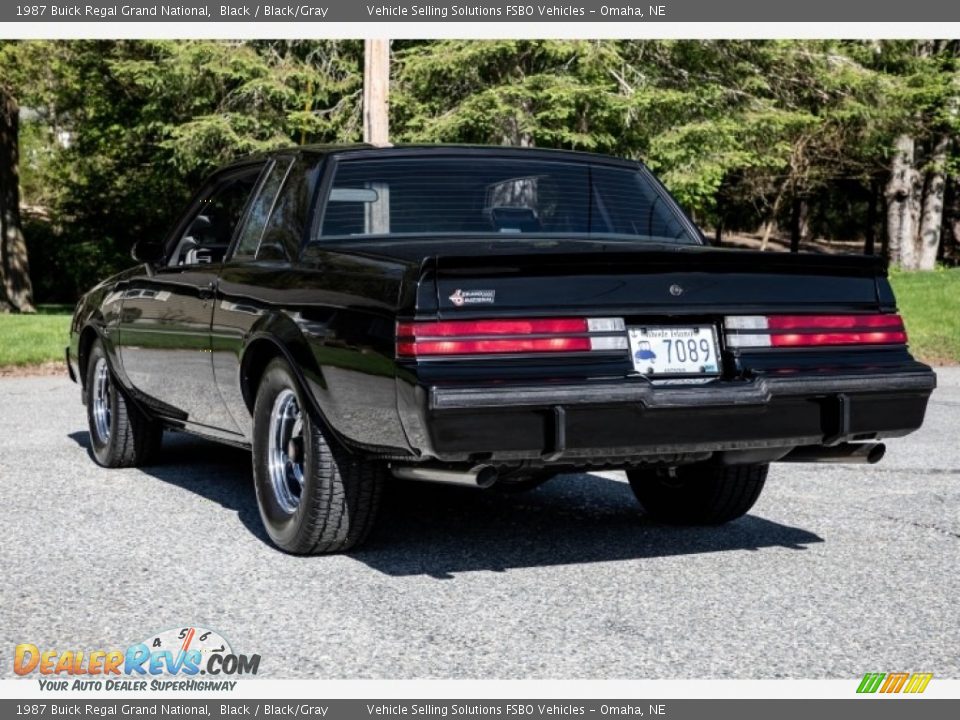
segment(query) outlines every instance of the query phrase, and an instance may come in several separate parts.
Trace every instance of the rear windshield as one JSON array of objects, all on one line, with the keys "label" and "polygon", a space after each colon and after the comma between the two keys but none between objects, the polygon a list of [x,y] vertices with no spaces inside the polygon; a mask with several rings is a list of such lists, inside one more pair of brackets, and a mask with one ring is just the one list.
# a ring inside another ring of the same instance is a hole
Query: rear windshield
[{"label": "rear windshield", "polygon": [[590,163],[463,156],[343,160],[338,163],[315,241],[369,237],[511,235],[570,236],[629,241],[645,240],[682,244],[699,244],[664,191],[640,169]]}]

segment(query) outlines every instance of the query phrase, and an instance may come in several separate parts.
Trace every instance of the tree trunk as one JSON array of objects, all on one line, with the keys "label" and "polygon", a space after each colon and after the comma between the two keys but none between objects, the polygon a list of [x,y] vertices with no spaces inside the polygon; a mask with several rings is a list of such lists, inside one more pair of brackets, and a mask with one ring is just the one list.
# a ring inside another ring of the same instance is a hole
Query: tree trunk
[{"label": "tree trunk", "polygon": [[876,246],[876,229],[878,210],[880,188],[880,184],[876,176],[872,176],[870,183],[870,194],[867,212],[867,221],[865,230],[864,255],[874,255]]},{"label": "tree trunk", "polygon": [[960,243],[960,189],[955,179],[948,178],[945,194],[943,225],[940,254],[940,260],[956,265]]},{"label": "tree trunk", "polygon": [[524,100],[519,104],[518,112],[508,117],[504,118],[503,132],[501,134],[501,144],[510,146],[523,147],[535,147],[535,140],[532,134],[527,130],[522,129],[522,119],[528,117],[532,112],[530,100]]},{"label": "tree trunk", "polygon": [[760,248],[761,252],[766,251],[773,228],[776,226],[776,219],[779,212],[783,197],[789,184],[789,179],[783,182],[778,191],[767,220],[763,225],[763,229]]},{"label": "tree trunk", "polygon": [[801,227],[800,218],[801,202],[799,197],[795,195],[792,200],[790,230],[790,253],[799,253]]},{"label": "tree trunk", "polygon": [[776,224],[774,220],[770,218],[768,218],[761,227],[761,235],[760,252],[766,252],[770,237]]},{"label": "tree trunk", "polygon": [[890,177],[886,187],[885,195],[887,202],[887,238],[889,258],[890,262],[911,270],[915,265],[914,240],[916,236],[916,211],[915,190],[918,180],[918,174],[914,166],[915,145],[912,136],[903,134],[896,139]]},{"label": "tree trunk", "polygon": [[0,278],[7,303],[16,311],[27,313],[35,312],[33,301],[27,249],[22,230],[19,203],[19,173],[18,156],[19,108],[15,98],[4,88],[0,86]]},{"label": "tree trunk", "polygon": [[928,172],[926,186],[923,201],[919,235],[917,245],[917,267],[921,270],[931,270],[935,267],[942,234],[944,202],[946,179],[945,169],[950,142],[950,135],[942,134],[936,139],[931,160],[931,166]]},{"label": "tree trunk", "polygon": [[[879,223],[880,237],[880,256],[886,258],[890,258],[889,247],[889,238],[888,227],[886,222]],[[887,199],[884,193],[881,193],[879,200],[880,202],[880,217],[887,218],[888,214],[888,206]]]},{"label": "tree trunk", "polygon": [[800,250],[800,245],[805,233],[806,218],[808,213],[807,202],[798,195],[794,195],[792,204],[791,215],[791,230],[790,253],[798,253]]},{"label": "tree trunk", "polygon": [[800,243],[810,243],[814,239],[811,227],[811,210],[812,206],[808,199],[802,197],[800,201],[798,223],[798,233],[799,239],[797,243],[797,252],[800,248]]}]

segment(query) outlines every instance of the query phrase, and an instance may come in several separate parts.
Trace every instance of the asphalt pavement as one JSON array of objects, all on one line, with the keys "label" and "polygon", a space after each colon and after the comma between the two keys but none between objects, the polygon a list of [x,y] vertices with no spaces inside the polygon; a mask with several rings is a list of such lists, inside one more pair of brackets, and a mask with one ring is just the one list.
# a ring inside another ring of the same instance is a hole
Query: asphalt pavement
[{"label": "asphalt pavement", "polygon": [[723,528],[681,529],[655,524],[641,513],[621,473],[564,476],[526,495],[506,496],[459,488],[409,484],[392,488],[376,534],[363,550],[346,556],[303,558],[284,555],[270,546],[260,525],[251,479],[249,454],[181,435],[166,434],[162,463],[142,470],[104,470],[90,459],[85,416],[77,386],[62,378],[0,378],[0,677],[12,677],[12,650],[18,642],[59,649],[123,648],[164,629],[195,625],[218,630],[237,652],[261,654],[260,677],[379,678],[860,678],[865,672],[919,671],[960,678],[960,368],[941,370],[924,428],[909,438],[890,441],[887,457],[878,465],[774,465],[764,493],[750,515]]}]

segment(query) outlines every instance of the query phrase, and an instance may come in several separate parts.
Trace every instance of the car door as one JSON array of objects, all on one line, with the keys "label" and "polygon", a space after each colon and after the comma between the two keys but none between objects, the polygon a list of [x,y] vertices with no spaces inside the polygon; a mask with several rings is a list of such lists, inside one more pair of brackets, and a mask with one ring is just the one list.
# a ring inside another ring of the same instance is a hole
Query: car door
[{"label": "car door", "polygon": [[212,352],[215,381],[225,402],[242,434],[247,438],[252,438],[251,418],[241,391],[240,360],[245,344],[258,328],[269,326],[278,316],[297,317],[298,303],[314,292],[309,281],[298,269],[294,261],[299,254],[322,159],[311,155],[298,157],[280,155],[265,172],[262,189],[253,203],[233,249],[222,267],[212,325]]},{"label": "car door", "polygon": [[167,255],[158,267],[144,266],[143,272],[130,280],[124,288],[118,330],[118,343],[121,366],[129,382],[156,413],[181,422],[197,431],[237,433],[237,428],[225,407],[215,384],[211,356],[211,321],[218,277],[223,258],[245,214],[263,169],[263,163],[254,163],[225,171],[213,177],[196,196],[167,242]]}]

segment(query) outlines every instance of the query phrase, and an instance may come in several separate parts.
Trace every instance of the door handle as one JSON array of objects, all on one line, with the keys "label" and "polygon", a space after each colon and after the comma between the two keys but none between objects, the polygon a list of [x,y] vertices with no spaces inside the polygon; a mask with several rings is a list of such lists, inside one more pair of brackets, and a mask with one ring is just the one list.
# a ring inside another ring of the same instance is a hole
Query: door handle
[{"label": "door handle", "polygon": [[206,286],[199,288],[198,295],[201,300],[209,300],[214,298],[217,285],[216,281],[210,281]]}]

